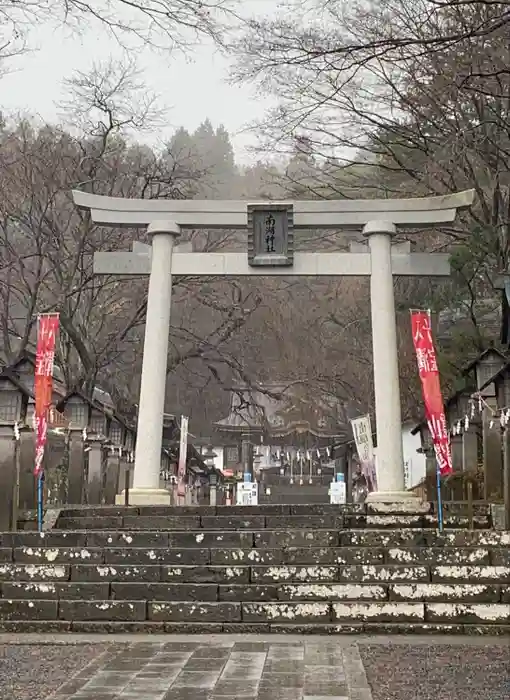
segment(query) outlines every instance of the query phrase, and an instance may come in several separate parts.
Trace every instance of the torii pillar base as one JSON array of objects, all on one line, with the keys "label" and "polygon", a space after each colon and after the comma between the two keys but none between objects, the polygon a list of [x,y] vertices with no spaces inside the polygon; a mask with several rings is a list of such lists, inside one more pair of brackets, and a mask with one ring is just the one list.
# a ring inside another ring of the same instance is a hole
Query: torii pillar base
[{"label": "torii pillar base", "polygon": [[373,513],[388,514],[405,514],[430,513],[430,504],[421,499],[413,493],[408,491],[398,492],[391,492],[378,491],[367,494],[365,502],[370,505],[370,511]]},{"label": "torii pillar base", "polygon": [[[169,491],[165,489],[148,489],[138,488],[136,489],[130,489],[128,493],[129,505],[149,506],[152,505],[171,505],[171,495]],[[124,491],[116,496],[116,505],[125,505],[125,491]]]}]

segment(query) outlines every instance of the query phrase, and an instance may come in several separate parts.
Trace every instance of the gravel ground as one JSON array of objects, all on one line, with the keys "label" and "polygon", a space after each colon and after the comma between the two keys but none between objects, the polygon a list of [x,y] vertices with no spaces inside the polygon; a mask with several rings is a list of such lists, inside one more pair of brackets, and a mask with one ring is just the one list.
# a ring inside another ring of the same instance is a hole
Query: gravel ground
[{"label": "gravel ground", "polygon": [[510,647],[489,645],[480,647],[466,646],[408,646],[404,644],[379,646],[361,644],[359,648],[373,696],[373,700],[465,700],[471,696],[476,700],[510,700]]},{"label": "gravel ground", "polygon": [[109,646],[102,644],[87,644],[83,645],[0,645],[0,699],[5,700],[44,700],[63,683],[70,678],[103,653]]}]

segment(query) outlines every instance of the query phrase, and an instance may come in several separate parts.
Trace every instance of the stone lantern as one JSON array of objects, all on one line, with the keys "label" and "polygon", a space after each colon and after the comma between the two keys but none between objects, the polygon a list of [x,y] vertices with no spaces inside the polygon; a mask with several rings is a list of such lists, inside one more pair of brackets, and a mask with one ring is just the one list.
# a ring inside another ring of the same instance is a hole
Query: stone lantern
[{"label": "stone lantern", "polygon": [[217,492],[218,476],[216,471],[213,467],[209,474],[209,505],[216,506],[217,502]]},{"label": "stone lantern", "polygon": [[[25,422],[30,395],[26,388],[7,369],[0,374],[0,492],[2,496],[0,503],[0,527],[4,530],[15,529],[17,517],[18,503],[22,509],[34,507],[35,495],[33,471],[34,461],[34,440],[30,428],[23,430],[22,426]],[[19,480],[19,493],[17,487],[17,473],[20,469]]]},{"label": "stone lantern", "polygon": [[[493,419],[492,433],[500,434],[502,438],[501,450],[502,452],[502,468],[499,481],[496,481],[496,474],[491,484],[493,489],[499,489],[503,496],[506,528],[510,529],[510,432],[509,427],[510,423],[506,422],[502,425],[498,416]],[[502,368],[488,380],[495,386],[496,401],[499,414],[505,412],[507,418],[510,405],[510,362],[501,367]],[[487,493],[487,486],[484,491]]]},{"label": "stone lantern", "polygon": [[136,437],[136,433],[135,429],[128,426],[126,426],[125,443],[125,448],[128,453],[133,453],[135,448]]},{"label": "stone lantern", "polygon": [[109,432],[111,419],[111,413],[107,411],[101,406],[91,401],[89,411],[89,422],[88,427],[91,433],[93,433],[98,437],[103,439],[107,437]]},{"label": "stone lantern", "polygon": [[435,452],[431,434],[426,420],[423,420],[410,431],[412,435],[420,434],[421,447],[418,451],[424,454],[426,467],[426,487],[427,491],[426,498],[429,502],[436,498],[436,488],[435,484],[436,464]]},{"label": "stone lantern", "polygon": [[[445,409],[447,424],[453,428],[460,423],[460,430],[458,434],[454,432],[451,437],[452,464],[454,471],[465,471],[469,469],[476,470],[478,457],[479,418],[476,413],[471,419],[472,396],[474,392],[474,388],[463,388],[449,397],[445,403]],[[466,415],[469,419],[466,425]]]},{"label": "stone lantern", "polygon": [[65,397],[57,408],[63,412],[65,416],[69,421],[69,426],[71,430],[83,430],[89,428],[90,410],[90,405],[83,395],[78,392],[73,392]]},{"label": "stone lantern", "polygon": [[502,477],[503,469],[501,435],[499,430],[493,430],[493,416],[498,412],[498,405],[495,385],[492,379],[507,364],[507,358],[496,349],[491,347],[484,351],[468,365],[464,368],[463,373],[476,379],[476,389],[479,391],[483,401],[482,422],[483,455],[484,467],[484,499],[490,500],[502,493]]},{"label": "stone lantern", "polygon": [[170,454],[168,448],[163,448],[162,452],[161,459],[160,480],[164,482],[164,488],[170,480],[171,473],[170,468],[170,463],[171,459]]},{"label": "stone lantern", "polygon": [[62,400],[57,407],[69,421],[70,439],[69,470],[69,499],[70,503],[100,504],[103,499],[107,463],[106,454],[103,448],[107,438],[109,414],[98,404],[77,391],[73,391]]},{"label": "stone lantern", "polygon": [[133,482],[134,453],[136,438],[136,433],[134,428],[128,425],[123,425],[123,448],[121,456],[121,462],[117,490],[116,502],[121,505],[126,504],[126,494],[122,499],[122,493],[127,489],[128,494]]},{"label": "stone lantern", "polygon": [[126,428],[118,419],[115,415],[112,415],[109,421],[108,437],[110,442],[115,446],[120,447],[124,447],[126,436]]},{"label": "stone lantern", "polygon": [[215,464],[215,458],[219,455],[213,451],[213,447],[210,443],[206,448],[205,452],[202,453],[202,457],[206,465],[211,468],[214,468]]},{"label": "stone lantern", "polygon": [[[503,432],[503,477],[502,481],[504,509],[504,521],[506,529],[510,529],[510,431],[507,423]],[[510,365],[508,364],[503,367],[495,378],[496,393],[498,404],[501,409],[510,407]]]},{"label": "stone lantern", "polygon": [[29,393],[20,382],[19,382],[6,371],[0,373],[0,425],[15,425],[13,424],[24,422],[27,412],[29,397]]},{"label": "stone lantern", "polygon": [[107,436],[108,440],[106,452],[106,468],[104,480],[104,488],[103,499],[106,504],[115,504],[116,497],[119,490],[123,488],[126,480],[124,475],[124,482],[120,483],[123,474],[121,474],[121,465],[124,454],[124,447],[126,435],[126,427],[113,412],[105,412]]},{"label": "stone lantern", "polygon": [[507,410],[510,406],[510,363],[501,368],[498,373],[491,377],[491,383],[494,385],[498,409],[501,410]]},{"label": "stone lantern", "polygon": [[479,355],[466,366],[462,370],[464,375],[473,379],[476,386],[476,390],[481,392],[484,397],[495,397],[495,388],[493,383],[489,381],[507,362],[508,358],[495,348],[490,347]]}]

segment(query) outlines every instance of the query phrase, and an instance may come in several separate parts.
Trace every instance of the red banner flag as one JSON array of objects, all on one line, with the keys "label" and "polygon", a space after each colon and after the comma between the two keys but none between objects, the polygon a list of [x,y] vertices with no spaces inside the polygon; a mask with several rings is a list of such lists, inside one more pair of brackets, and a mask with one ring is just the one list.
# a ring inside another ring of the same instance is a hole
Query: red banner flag
[{"label": "red banner flag", "polygon": [[440,385],[439,373],[431,328],[430,311],[411,311],[411,317],[413,341],[416,353],[419,375],[421,380],[425,411],[425,415],[432,438],[437,461],[441,475],[446,475],[453,471],[451,456],[449,433],[447,428],[443,402]]},{"label": "red banner flag", "polygon": [[42,471],[42,466],[47,435],[49,410],[52,400],[52,385],[55,345],[59,324],[59,318],[58,314],[39,315],[37,341],[34,388],[35,398],[35,420],[36,438],[34,475],[39,476]]}]

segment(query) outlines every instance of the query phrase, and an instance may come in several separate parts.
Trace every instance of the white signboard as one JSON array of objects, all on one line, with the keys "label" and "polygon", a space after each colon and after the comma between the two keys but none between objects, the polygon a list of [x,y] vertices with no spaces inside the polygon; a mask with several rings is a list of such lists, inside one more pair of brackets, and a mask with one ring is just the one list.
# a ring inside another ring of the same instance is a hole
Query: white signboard
[{"label": "white signboard", "polygon": [[411,468],[410,461],[408,460],[404,460],[404,481],[406,490],[410,489],[411,487]]},{"label": "white signboard", "polygon": [[188,430],[188,425],[189,421],[188,417],[182,416],[181,415],[180,438],[178,473],[178,495],[184,495],[185,490],[184,487],[184,482],[186,471],[187,448]]},{"label": "white signboard", "polygon": [[330,502],[332,504],[346,504],[346,485],[344,481],[338,481],[336,482],[331,482],[329,490]]},{"label": "white signboard", "polygon": [[258,505],[258,482],[240,482],[237,484],[236,495],[236,505],[244,505],[248,506],[253,505]]},{"label": "white signboard", "polygon": [[352,429],[360,462],[364,476],[370,481],[369,487],[372,491],[377,489],[377,479],[375,465],[375,460],[370,415],[367,415],[351,420]]}]

